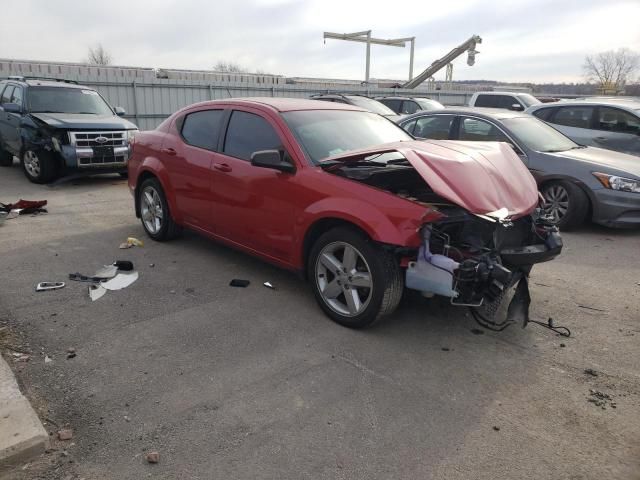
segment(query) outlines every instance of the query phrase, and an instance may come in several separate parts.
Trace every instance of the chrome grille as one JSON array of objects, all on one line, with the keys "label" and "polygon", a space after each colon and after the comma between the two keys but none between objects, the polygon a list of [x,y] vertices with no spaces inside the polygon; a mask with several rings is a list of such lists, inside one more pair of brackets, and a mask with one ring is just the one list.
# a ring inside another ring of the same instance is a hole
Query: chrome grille
[{"label": "chrome grille", "polygon": [[126,133],[125,131],[105,131],[101,132],[69,132],[71,144],[79,148],[110,147],[118,147],[127,146]]}]

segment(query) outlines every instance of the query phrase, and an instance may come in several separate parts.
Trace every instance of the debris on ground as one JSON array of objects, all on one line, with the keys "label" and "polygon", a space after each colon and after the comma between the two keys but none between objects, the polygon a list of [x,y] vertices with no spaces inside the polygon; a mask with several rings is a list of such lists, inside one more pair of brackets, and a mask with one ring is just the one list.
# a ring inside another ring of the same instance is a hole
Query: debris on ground
[{"label": "debris on ground", "polygon": [[251,282],[249,280],[239,279],[232,279],[229,285],[233,287],[240,287],[244,288],[248,286]]},{"label": "debris on ground", "polygon": [[473,328],[472,330],[471,328],[471,333],[473,333],[475,335],[481,335],[485,333],[483,330],[475,328]]},{"label": "debris on ground", "polygon": [[71,440],[73,437],[73,430],[69,429],[61,429],[57,432],[58,438],[59,440],[64,441]]},{"label": "debris on ground", "polygon": [[101,282],[101,286],[108,290],[120,290],[125,288],[129,286],[137,280],[139,276],[138,272],[134,271],[129,273],[119,273],[113,278],[109,280]]},{"label": "debris on ground", "polygon": [[98,284],[99,285],[90,285],[88,290],[89,296],[93,302],[99,299],[106,294],[107,291],[103,286]]},{"label": "debris on ground", "polygon": [[51,290],[55,290],[60,289],[65,287],[65,283],[63,282],[41,282],[36,285],[36,286],[35,290],[38,292]]},{"label": "debris on ground", "polygon": [[155,464],[159,462],[159,453],[156,451],[151,451],[153,452],[148,452],[145,456],[146,461],[149,463]]},{"label": "debris on ground", "polygon": [[607,310],[589,306],[585,305],[577,304],[578,307],[581,308],[594,311],[601,312],[607,312]]},{"label": "debris on ground", "polygon": [[130,248],[134,246],[139,247],[143,247],[144,245],[143,241],[140,240],[134,237],[128,237],[125,242],[121,243],[119,246],[120,249],[126,249]]},{"label": "debris on ground", "polygon": [[561,343],[558,345],[562,348],[565,348],[566,346],[566,344],[562,343]]},{"label": "debris on ground", "polygon": [[450,348],[446,347],[442,347],[441,350],[446,352],[450,351]]},{"label": "debris on ground", "polygon": [[134,268],[133,262],[126,260],[118,260],[113,263],[113,264],[118,270],[123,271],[132,271]]},{"label": "debris on ground", "polygon": [[263,285],[268,288],[270,289],[274,289],[275,291],[275,287],[269,282],[264,282]]},{"label": "debris on ground", "polygon": [[496,431],[500,431],[500,427],[496,426],[493,426],[493,430]]},{"label": "debris on ground", "polygon": [[44,363],[46,364],[54,362],[53,361],[53,359],[47,355],[45,355],[44,359]]},{"label": "debris on ground", "polygon": [[596,377],[598,376],[598,373],[594,370],[590,368],[588,368],[584,370],[584,372],[585,374],[590,375]]},{"label": "debris on ground", "polygon": [[13,204],[4,204],[0,203],[0,211],[6,213],[6,219],[10,219],[15,218],[19,215],[47,213],[47,210],[43,207],[47,205],[47,200],[33,201],[20,199],[19,201]]},{"label": "debris on ground", "polygon": [[19,353],[14,353],[16,352],[12,353],[12,356],[15,362],[27,362],[31,358],[29,354]]},{"label": "debris on ground", "polygon": [[613,401],[612,396],[608,394],[594,389],[590,389],[590,398],[588,398],[588,402],[594,403],[595,406],[600,406],[603,410],[606,409],[607,404],[612,408],[617,408],[617,404]]},{"label": "debris on ground", "polygon": [[67,359],[71,359],[76,357],[76,353],[75,348],[68,348],[67,351]]},{"label": "debris on ground", "polygon": [[154,268],[155,266],[155,264],[154,263],[150,263],[149,266],[150,268]]}]

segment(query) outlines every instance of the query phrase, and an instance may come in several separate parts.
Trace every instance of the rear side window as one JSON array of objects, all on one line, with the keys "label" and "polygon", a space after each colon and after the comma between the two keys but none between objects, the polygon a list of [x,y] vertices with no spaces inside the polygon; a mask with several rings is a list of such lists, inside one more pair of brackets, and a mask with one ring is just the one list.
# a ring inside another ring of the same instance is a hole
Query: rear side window
[{"label": "rear side window", "polygon": [[500,108],[500,96],[494,95],[478,95],[475,102],[474,106],[479,107]]},{"label": "rear side window", "polygon": [[453,115],[434,115],[436,116],[423,117],[419,118],[416,122],[413,133],[414,137],[443,140],[449,139],[450,130],[454,117]]},{"label": "rear side window", "polygon": [[395,99],[380,99],[379,101],[388,107],[396,113],[400,113],[401,100]]},{"label": "rear side window", "polygon": [[493,141],[510,142],[510,140],[496,127],[490,123],[479,119],[471,118],[463,118],[463,119],[460,125],[460,140],[473,141]]},{"label": "rear side window", "polygon": [[590,129],[591,124],[591,120],[593,113],[593,107],[587,106],[567,106],[565,107],[559,107],[551,122],[555,124],[578,128]]},{"label": "rear side window", "polygon": [[225,154],[245,160],[250,160],[252,153],[263,150],[280,150],[284,147],[277,133],[267,120],[255,114],[239,111],[233,111],[226,134],[224,149]]},{"label": "rear side window", "polygon": [[640,133],[640,118],[636,117],[628,112],[616,108],[608,107],[599,107],[599,111],[597,123],[597,128],[600,130],[621,133],[627,133],[636,134]]},{"label": "rear side window", "polygon": [[1,98],[0,99],[0,103],[4,104],[5,103],[10,103],[10,100],[14,89],[14,85],[8,85],[4,91]]},{"label": "rear side window", "polygon": [[183,138],[187,144],[209,150],[216,150],[219,136],[219,132],[224,113],[224,110],[206,110],[189,114],[185,117],[181,131]]}]

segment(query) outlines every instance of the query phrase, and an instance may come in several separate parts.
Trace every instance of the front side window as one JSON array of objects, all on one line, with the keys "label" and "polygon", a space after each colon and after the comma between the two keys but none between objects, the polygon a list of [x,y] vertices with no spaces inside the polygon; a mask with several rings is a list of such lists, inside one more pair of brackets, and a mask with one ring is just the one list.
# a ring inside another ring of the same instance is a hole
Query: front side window
[{"label": "front side window", "polygon": [[187,144],[209,150],[215,151],[217,147],[219,132],[224,113],[224,110],[206,110],[189,114],[185,117],[181,132],[184,139]]},{"label": "front side window", "polygon": [[[499,104],[500,108],[512,110],[521,108],[521,104],[518,101],[514,96],[506,95],[502,95],[499,100]],[[513,106],[515,105],[516,107]]]},{"label": "front side window", "polygon": [[224,147],[224,154],[246,160],[250,160],[253,153],[257,151],[268,150],[283,150],[282,142],[274,129],[266,119],[255,114],[239,111],[233,111],[227,130]]},{"label": "front side window", "polygon": [[381,99],[380,102],[384,104],[384,105],[388,107],[396,113],[400,112],[401,103],[402,101],[398,99]]},{"label": "front side window", "polygon": [[10,100],[14,89],[14,85],[8,85],[5,89],[0,99],[0,103],[4,104],[6,103],[10,103]]},{"label": "front side window", "polygon": [[14,103],[20,106],[22,106],[23,98],[23,91],[21,87],[16,86],[11,97],[11,103]]},{"label": "front side window", "polygon": [[412,114],[420,110],[419,106],[416,102],[412,101],[404,100],[402,106],[402,114]]},{"label": "front side window", "polygon": [[444,140],[448,139],[449,137],[451,127],[454,117],[453,115],[433,115],[435,116],[422,117],[417,120],[414,130],[414,136],[421,138]]},{"label": "front side window", "polygon": [[637,117],[623,110],[610,107],[600,107],[597,124],[597,128],[600,130],[621,133],[625,133],[636,134],[640,133],[640,118]]},{"label": "front side window", "polygon": [[397,125],[385,118],[371,112],[342,110],[309,110],[301,111],[284,112],[282,116],[310,160],[316,164],[329,157],[355,150],[377,146],[388,142],[409,141],[413,138]]},{"label": "front side window", "polygon": [[510,142],[510,140],[494,125],[486,121],[474,118],[463,118],[460,127],[460,140],[471,141],[491,141]]},{"label": "front side window", "polygon": [[83,114],[106,115],[113,115],[113,111],[99,94],[93,90],[78,88],[50,87],[34,86],[29,89],[28,101],[29,105],[29,111],[32,113],[68,113]]},{"label": "front side window", "polygon": [[567,106],[565,107],[560,107],[551,121],[551,123],[571,127],[589,129],[591,124],[591,120],[593,112],[593,107],[587,106]]}]

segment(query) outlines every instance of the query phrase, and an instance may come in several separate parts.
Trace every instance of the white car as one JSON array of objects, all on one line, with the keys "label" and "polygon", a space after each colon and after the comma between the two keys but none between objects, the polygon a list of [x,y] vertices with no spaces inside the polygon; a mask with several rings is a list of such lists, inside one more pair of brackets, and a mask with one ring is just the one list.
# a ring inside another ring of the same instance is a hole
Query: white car
[{"label": "white car", "polygon": [[582,100],[570,101],[532,106],[525,111],[548,123],[580,145],[593,146],[640,156],[640,99],[628,98],[589,98]]},{"label": "white car", "polygon": [[474,93],[469,102],[469,107],[475,107],[496,108],[517,111],[523,111],[535,105],[541,104],[541,102],[531,95],[527,93],[515,92],[506,92],[493,91],[489,92],[478,92]]}]

